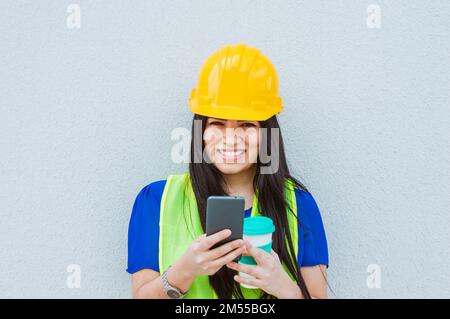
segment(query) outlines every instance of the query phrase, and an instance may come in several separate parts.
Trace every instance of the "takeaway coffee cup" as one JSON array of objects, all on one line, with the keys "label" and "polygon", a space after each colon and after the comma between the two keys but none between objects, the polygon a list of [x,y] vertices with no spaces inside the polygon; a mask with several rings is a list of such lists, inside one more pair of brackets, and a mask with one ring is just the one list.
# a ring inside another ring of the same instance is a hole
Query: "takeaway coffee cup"
[{"label": "takeaway coffee cup", "polygon": [[[275,227],[271,218],[263,216],[256,216],[244,218],[243,233],[243,239],[249,241],[253,246],[264,250],[269,253],[271,252],[272,242],[272,234],[275,230]],[[239,262],[240,264],[255,265],[257,264],[252,256],[241,256]],[[239,271],[239,275],[246,278],[254,278],[254,277]],[[252,289],[258,288],[256,287],[240,283],[241,286]]]}]

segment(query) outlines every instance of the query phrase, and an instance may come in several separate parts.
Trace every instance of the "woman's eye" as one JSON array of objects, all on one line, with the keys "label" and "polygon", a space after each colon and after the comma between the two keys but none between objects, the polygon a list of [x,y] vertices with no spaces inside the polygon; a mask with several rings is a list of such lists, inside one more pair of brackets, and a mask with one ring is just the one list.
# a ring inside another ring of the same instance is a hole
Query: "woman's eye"
[{"label": "woman's eye", "polygon": [[221,125],[224,123],[216,121],[213,121],[208,124],[210,125]]},{"label": "woman's eye", "polygon": [[249,122],[244,122],[246,123],[242,123],[241,126],[248,127],[255,127],[257,126],[253,123]]}]

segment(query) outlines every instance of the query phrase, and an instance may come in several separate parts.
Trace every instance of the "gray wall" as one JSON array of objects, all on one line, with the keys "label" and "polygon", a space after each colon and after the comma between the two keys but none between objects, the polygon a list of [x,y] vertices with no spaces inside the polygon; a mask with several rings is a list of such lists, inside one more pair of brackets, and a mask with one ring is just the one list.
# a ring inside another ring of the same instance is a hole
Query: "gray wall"
[{"label": "gray wall", "polygon": [[[0,153],[0,244],[0,297],[130,298],[130,276],[126,273],[127,231],[131,209],[137,192],[144,186],[171,173],[183,172],[186,167],[170,161],[171,131],[177,127],[189,127],[191,116],[187,108],[187,101],[203,60],[222,45],[241,41],[260,48],[277,66],[285,111],[280,117],[290,165],[295,174],[308,185],[321,210],[328,237],[330,257],[329,282],[337,298],[450,297],[450,276],[445,268],[449,263],[449,157],[450,19],[450,1],[378,1],[381,11],[381,28],[367,28],[367,9],[371,1],[188,1],[72,1],[81,5],[81,29],[69,29],[66,24],[68,1],[0,1]],[[81,288],[69,288],[66,283],[69,264],[80,265]],[[369,288],[367,267],[373,263],[380,267],[381,288]]]}]

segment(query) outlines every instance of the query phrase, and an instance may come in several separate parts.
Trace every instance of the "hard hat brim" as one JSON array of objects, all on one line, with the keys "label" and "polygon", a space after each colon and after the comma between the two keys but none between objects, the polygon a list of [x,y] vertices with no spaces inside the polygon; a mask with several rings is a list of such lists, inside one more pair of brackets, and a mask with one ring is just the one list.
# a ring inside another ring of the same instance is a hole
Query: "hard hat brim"
[{"label": "hard hat brim", "polygon": [[214,118],[229,120],[236,120],[259,121],[264,121],[277,114],[282,110],[281,106],[277,109],[271,108],[264,111],[260,109],[255,110],[247,109],[243,113],[241,107],[223,105],[211,107],[212,106],[204,106],[192,105],[195,103],[189,103],[189,108],[192,113]]}]

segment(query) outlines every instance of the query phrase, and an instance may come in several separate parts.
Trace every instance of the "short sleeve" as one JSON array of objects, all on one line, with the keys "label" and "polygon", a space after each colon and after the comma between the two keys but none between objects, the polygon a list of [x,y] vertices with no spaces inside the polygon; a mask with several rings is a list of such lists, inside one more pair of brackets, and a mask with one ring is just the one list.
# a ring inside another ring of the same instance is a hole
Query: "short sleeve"
[{"label": "short sleeve", "polygon": [[297,201],[297,206],[299,222],[299,266],[314,266],[322,264],[328,267],[329,265],[328,248],[326,235],[319,208],[313,197],[310,193],[303,191],[299,191],[296,193]]},{"label": "short sleeve", "polygon": [[131,274],[143,269],[151,269],[159,272],[158,256],[159,234],[159,225],[160,205],[162,193],[166,181],[158,181],[144,187],[138,194],[133,205],[128,231],[128,266],[126,271]]}]

